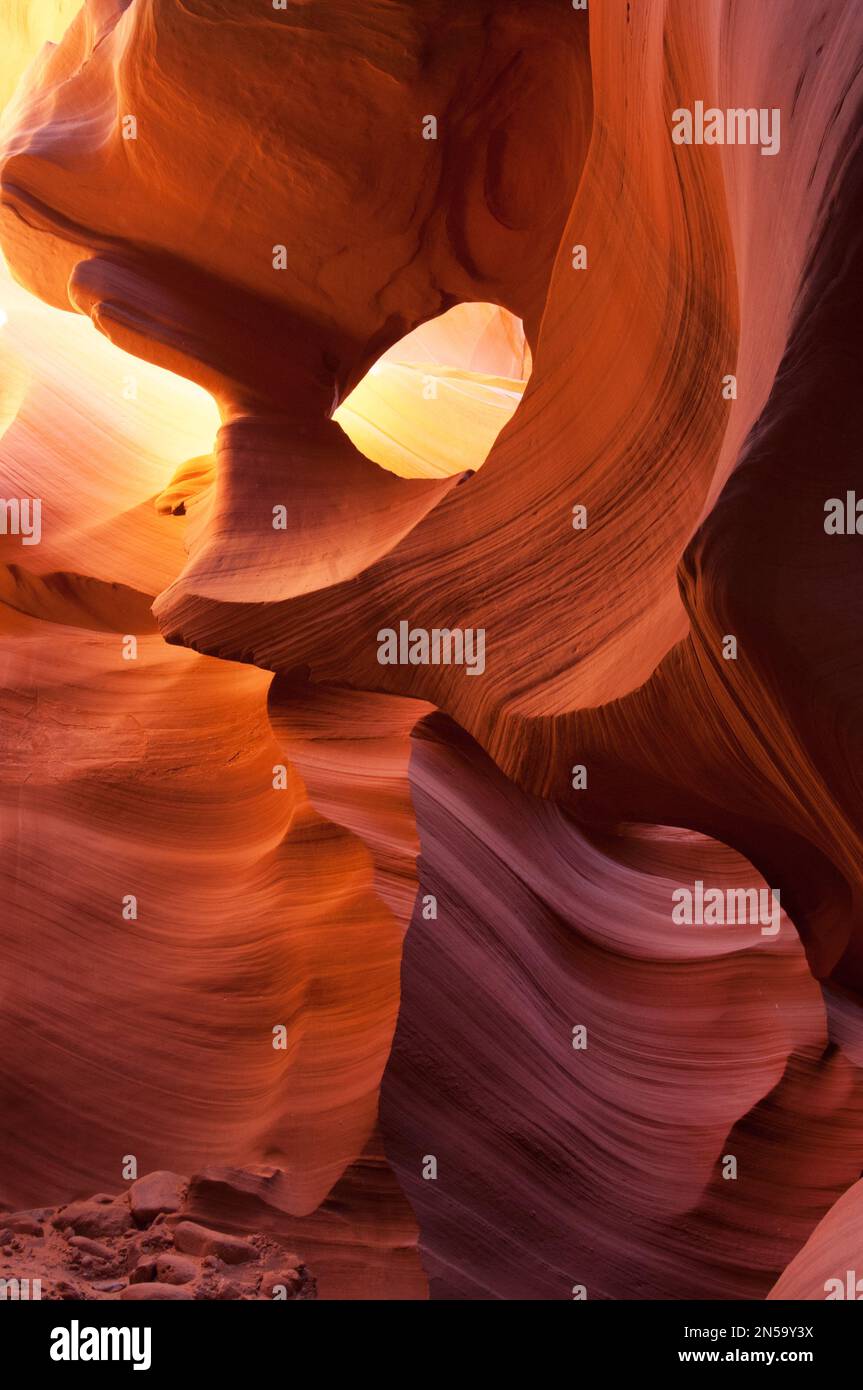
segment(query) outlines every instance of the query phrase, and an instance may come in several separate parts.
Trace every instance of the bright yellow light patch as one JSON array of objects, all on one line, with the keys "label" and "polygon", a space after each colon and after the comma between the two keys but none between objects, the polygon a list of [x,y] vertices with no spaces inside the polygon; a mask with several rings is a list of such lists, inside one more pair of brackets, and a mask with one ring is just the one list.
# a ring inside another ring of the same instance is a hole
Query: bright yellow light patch
[{"label": "bright yellow light patch", "polygon": [[404,477],[441,477],[481,467],[498,435],[519,404],[530,370],[530,358],[520,321],[498,306],[487,304],[461,304],[407,336],[377,362],[333,416],[362,454],[390,471]]}]

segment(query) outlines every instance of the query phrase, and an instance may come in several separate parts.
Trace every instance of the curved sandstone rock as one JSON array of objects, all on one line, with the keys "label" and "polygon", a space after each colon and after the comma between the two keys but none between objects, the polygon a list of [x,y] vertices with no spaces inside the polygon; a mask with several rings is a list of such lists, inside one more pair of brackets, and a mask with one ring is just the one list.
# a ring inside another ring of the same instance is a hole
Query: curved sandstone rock
[{"label": "curved sandstone rock", "polygon": [[[65,1225],[84,1241],[136,1240],[148,1218],[159,1236],[141,1268],[155,1276],[121,1288],[122,1276],[82,1245],[55,1276],[58,1296],[79,1283],[81,1261],[93,1260],[89,1297],[256,1297],[283,1272],[290,1296],[310,1296],[287,1265],[265,1273],[251,1296],[238,1274],[246,1263],[175,1282],[235,1239],[291,1241],[315,1271],[322,1297],[760,1298],[787,1288],[810,1290],[844,1253],[835,1215],[853,1207],[861,1130],[860,610],[857,535],[828,535],[823,504],[859,485],[863,18],[856,2],[594,4],[346,0],[254,13],[241,0],[95,0],[9,8],[8,95],[27,52],[34,61],[3,114],[0,241],[17,285],[3,280],[0,480],[7,496],[41,497],[43,537],[2,536],[3,1194],[15,1212],[0,1250],[35,1259]],[[780,111],[782,147],[766,159],[757,147],[673,144],[671,113],[702,101]],[[755,925],[677,925],[670,904],[680,883],[779,892],[784,910],[776,936]],[[484,667],[379,662],[380,630],[483,629]],[[126,1154],[166,1193],[68,1206],[48,1232],[31,1205],[116,1188]]]}]

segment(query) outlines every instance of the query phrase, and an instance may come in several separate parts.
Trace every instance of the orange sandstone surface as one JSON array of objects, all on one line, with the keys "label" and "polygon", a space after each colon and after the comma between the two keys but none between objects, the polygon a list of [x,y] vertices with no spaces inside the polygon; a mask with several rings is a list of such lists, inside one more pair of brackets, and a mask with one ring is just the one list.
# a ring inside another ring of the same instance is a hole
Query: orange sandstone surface
[{"label": "orange sandstone surface", "polygon": [[[811,12],[790,0],[600,0],[585,14],[555,0],[305,0],[282,11],[237,0],[2,0],[0,87],[0,493],[39,502],[39,535],[0,534],[0,1050],[0,1275],[44,1278],[54,1297],[272,1298],[277,1274],[293,1298],[428,1298],[709,1298],[821,1297],[857,1216],[863,1110],[860,565],[854,538],[825,531],[823,505],[859,482],[862,168],[858,136],[863,15],[854,0],[829,0]],[[695,103],[782,111],[781,150],[673,143],[671,112]],[[781,926],[673,923],[677,885],[780,892]],[[381,664],[381,631],[483,631],[483,671],[427,660]],[[147,1224],[135,1219],[136,1184],[171,1180],[179,1196]]]}]

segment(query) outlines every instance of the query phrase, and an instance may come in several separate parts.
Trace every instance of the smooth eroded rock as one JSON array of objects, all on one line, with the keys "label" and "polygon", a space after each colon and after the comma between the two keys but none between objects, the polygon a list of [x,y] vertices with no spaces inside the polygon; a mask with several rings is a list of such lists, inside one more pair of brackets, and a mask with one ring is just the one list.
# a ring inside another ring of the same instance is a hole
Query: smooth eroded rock
[{"label": "smooth eroded rock", "polygon": [[192,1222],[181,1222],[175,1227],[174,1236],[177,1249],[188,1254],[215,1256],[228,1264],[237,1264],[255,1260],[258,1256],[255,1248],[246,1240],[202,1226]]},{"label": "smooth eroded rock", "polygon": [[199,1267],[193,1259],[182,1255],[166,1254],[158,1257],[155,1267],[156,1280],[161,1283],[176,1285],[186,1284],[197,1278],[200,1272]]},{"label": "smooth eroded rock", "polygon": [[148,1174],[137,1181],[130,1187],[130,1203],[132,1215],[137,1226],[142,1227],[151,1224],[158,1215],[176,1213],[181,1210],[187,1185],[183,1178],[172,1172],[161,1170]]},{"label": "smooth eroded rock", "polygon": [[131,1284],[120,1293],[120,1298],[124,1300],[156,1301],[175,1300],[184,1300],[191,1301],[194,1295],[188,1287],[168,1284],[153,1283]]}]

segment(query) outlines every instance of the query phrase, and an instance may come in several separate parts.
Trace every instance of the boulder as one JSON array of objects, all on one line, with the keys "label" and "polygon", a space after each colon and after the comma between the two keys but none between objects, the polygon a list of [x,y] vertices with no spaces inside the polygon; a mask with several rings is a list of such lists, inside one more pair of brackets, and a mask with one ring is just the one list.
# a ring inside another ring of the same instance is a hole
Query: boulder
[{"label": "boulder", "polygon": [[189,1221],[179,1223],[174,1230],[174,1239],[177,1249],[185,1253],[197,1255],[209,1255],[217,1257],[227,1264],[238,1264],[258,1259],[258,1252],[251,1243],[241,1238],[220,1232]]},{"label": "boulder", "polygon": [[70,1237],[68,1242],[70,1246],[100,1260],[109,1261],[115,1259],[115,1252],[109,1247],[85,1236],[76,1235]]},{"label": "boulder", "polygon": [[168,1300],[192,1300],[194,1296],[192,1291],[187,1287],[161,1283],[145,1283],[143,1284],[131,1284],[122,1291],[119,1296],[121,1300],[145,1300],[149,1301]]},{"label": "boulder", "polygon": [[53,1219],[54,1226],[61,1230],[72,1229],[76,1234],[95,1238],[120,1235],[132,1225],[132,1214],[126,1201],[103,1202],[91,1199],[84,1201],[76,1201],[61,1209]]},{"label": "boulder", "polygon": [[187,1183],[182,1177],[170,1171],[160,1170],[146,1175],[134,1183],[130,1189],[130,1203],[132,1215],[137,1226],[142,1227],[149,1225],[161,1214],[174,1214],[182,1209]]},{"label": "boulder", "polygon": [[165,1254],[158,1257],[155,1266],[156,1280],[162,1283],[180,1285],[191,1282],[197,1278],[200,1272],[197,1264],[193,1259],[186,1256],[174,1254]]}]

